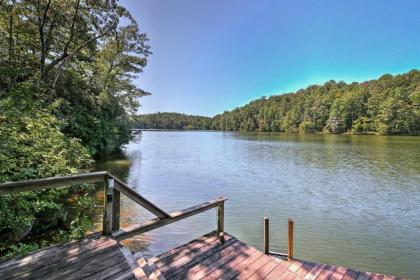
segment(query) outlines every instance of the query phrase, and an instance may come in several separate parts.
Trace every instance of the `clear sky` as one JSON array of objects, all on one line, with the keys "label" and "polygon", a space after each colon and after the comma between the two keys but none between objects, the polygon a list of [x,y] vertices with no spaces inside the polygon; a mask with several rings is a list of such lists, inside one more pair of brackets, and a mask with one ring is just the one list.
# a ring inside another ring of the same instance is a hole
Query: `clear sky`
[{"label": "clear sky", "polygon": [[323,83],[329,80],[360,81],[376,78],[385,73],[397,74],[420,67],[420,1],[374,0],[306,0],[158,0],[122,0],[122,4],[129,9],[138,22],[142,30],[148,34],[153,54],[144,72],[136,82],[143,89],[151,92],[152,96],[142,98],[141,114],[163,111],[205,115],[212,115],[243,105],[256,98],[293,91],[315,83]]}]

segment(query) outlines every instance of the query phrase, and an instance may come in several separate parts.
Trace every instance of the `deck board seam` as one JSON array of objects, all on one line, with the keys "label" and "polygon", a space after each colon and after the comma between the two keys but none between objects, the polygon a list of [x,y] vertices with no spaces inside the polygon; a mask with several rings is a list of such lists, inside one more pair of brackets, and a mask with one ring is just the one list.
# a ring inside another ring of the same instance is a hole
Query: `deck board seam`
[{"label": "deck board seam", "polygon": [[[219,241],[216,237],[214,240],[209,243],[204,245],[197,248],[194,248],[190,251],[186,252],[186,253],[179,256],[178,255],[173,259],[172,259],[170,263],[167,263],[167,260],[164,262],[160,260],[156,261],[155,264],[157,268],[162,269],[162,267],[165,267],[174,262],[183,258],[194,255],[206,249],[212,248],[217,246],[221,243]],[[235,239],[234,238],[226,240],[225,244],[231,244]]]},{"label": "deck board seam", "polygon": [[[35,275],[36,279],[37,279],[41,276],[43,280],[45,279],[49,279],[47,277],[51,279],[55,279],[55,276],[51,276],[57,273],[61,272],[66,269],[69,270],[63,274],[61,278],[74,272],[74,269],[83,262],[82,268],[91,263],[88,263],[93,259],[97,259],[104,256],[109,257],[114,255],[118,253],[114,249],[118,246],[116,245],[113,246],[105,249],[105,250],[98,252],[98,254],[95,254],[83,259],[78,259],[74,262],[70,264],[66,264],[62,266],[58,266],[54,268],[54,271],[45,271],[47,272],[40,275]],[[94,273],[87,275],[89,276],[96,273],[98,270]],[[80,269],[76,271],[80,271],[82,269]]]},{"label": "deck board seam", "polygon": [[[227,266],[228,265],[236,260],[231,260],[231,261],[226,263],[223,267],[227,267],[226,272],[224,272],[221,279],[231,279],[237,275],[234,270],[235,269],[242,266],[245,262],[253,257],[256,257],[254,261],[256,261],[264,255],[260,252],[256,250],[247,258],[245,258],[241,260],[237,263],[231,267]],[[214,279],[214,277],[211,277],[211,274],[215,273],[213,272],[203,277],[206,278]]]},{"label": "deck board seam", "polygon": [[[201,259],[195,260],[197,261],[192,260],[186,263],[188,267],[184,268],[186,269],[180,270],[176,273],[173,273],[170,275],[172,279],[172,277],[176,277],[180,274],[200,264],[206,260],[207,259],[211,258],[213,255],[223,251],[224,250],[232,246],[236,246],[235,245],[240,242],[236,239],[230,239],[232,243],[218,244],[214,247],[212,247],[207,250],[198,256],[196,257],[202,257]],[[209,254],[208,251],[212,251]],[[213,248],[218,250],[213,250]]]},{"label": "deck board seam", "polygon": [[[86,250],[76,251],[74,255],[68,256],[64,258],[58,258],[62,255],[60,254],[56,255],[45,258],[45,259],[49,259],[50,258],[55,259],[51,262],[49,260],[47,264],[45,261],[41,262],[34,266],[33,263],[16,264],[17,267],[9,267],[1,271],[0,272],[5,273],[15,270],[18,268],[20,273],[19,275],[28,272],[36,270],[41,269],[46,266],[51,266],[51,264],[57,264],[61,263],[65,260],[68,259],[73,258],[80,254],[90,252],[99,248],[106,246],[115,242],[116,245],[116,242],[112,240],[108,240],[104,242],[102,242],[95,247],[90,248]],[[68,254],[68,252],[64,251],[63,254]]]},{"label": "deck board seam", "polygon": [[[181,249],[177,251],[163,257],[156,258],[152,258],[154,263],[158,266],[157,263],[164,263],[166,259],[171,258],[178,258],[182,256],[193,252],[196,251],[205,246],[207,246],[216,242],[218,242],[217,236],[211,236],[203,240],[199,241],[195,243],[189,244],[189,246],[182,247]],[[195,247],[190,249],[190,245],[191,246],[198,246],[200,247]],[[184,250],[189,250],[188,252],[183,253]]]},{"label": "deck board seam", "polygon": [[[235,247],[232,246],[226,247],[219,251],[220,252],[226,251],[225,252],[226,255],[223,256],[227,258],[222,262],[218,264],[214,265],[216,263],[220,261],[222,259],[219,259],[215,262],[209,263],[207,266],[206,260],[210,259],[215,256],[210,256],[206,258],[201,262],[192,267],[183,273],[178,274],[174,279],[182,279],[183,275],[185,274],[190,275],[190,272],[193,279],[197,278],[197,275],[203,272],[203,270],[209,269],[209,267],[214,266],[210,269],[212,270],[205,271],[203,277],[208,274],[212,272],[238,256],[242,252],[238,250],[235,249],[240,247],[241,246],[246,246],[246,244],[238,240],[237,242],[237,246]],[[204,267],[198,267],[204,263],[206,263],[202,266]],[[196,268],[195,272],[194,268]]]},{"label": "deck board seam", "polygon": [[[116,267],[120,269],[118,272],[118,270],[115,272],[109,275],[104,278],[105,279],[109,278],[116,274],[120,273],[122,271],[129,269],[131,269],[129,265],[124,261],[126,260],[122,260],[121,262],[116,263],[113,265],[102,270],[95,272],[95,274],[87,276],[80,278],[81,279],[85,279],[92,278],[92,276],[96,274],[101,273],[106,270]],[[122,265],[125,264],[126,264],[126,266]]]},{"label": "deck board seam", "polygon": [[[200,237],[190,241],[188,243],[184,244],[181,245],[171,249],[170,250],[152,258],[147,261],[154,262],[158,259],[162,259],[166,258],[166,257],[178,252],[184,248],[187,247],[192,244],[199,242],[201,242],[209,238],[217,236],[216,235],[216,231],[212,231]],[[165,256],[164,255],[169,253],[169,255]]]},{"label": "deck board seam", "polygon": [[[3,274],[4,279],[13,279],[17,277],[19,278],[26,277],[23,275],[33,274],[33,273],[37,274],[41,270],[41,274],[37,276],[37,277],[49,274],[51,272],[49,271],[43,271],[42,270],[46,269],[47,267],[51,267],[54,272],[58,270],[58,268],[62,268],[67,267],[71,265],[76,264],[86,259],[88,259],[92,257],[94,257],[98,254],[94,254],[94,255],[87,258],[81,259],[73,259],[75,260],[71,264],[60,266],[60,264],[63,264],[63,260],[61,260],[51,263],[44,263],[31,269],[22,271],[21,270],[15,271],[15,273],[11,275],[5,276]],[[104,250],[105,252],[111,251],[112,247],[112,246]]]},{"label": "deck board seam", "polygon": [[[207,256],[208,254],[212,254],[220,250],[221,246],[218,240],[216,240],[214,244],[212,246],[204,247],[203,251],[195,251],[195,254],[198,254],[193,256],[193,258],[187,258],[190,256],[186,256],[186,261],[182,263],[182,265],[176,267],[163,270],[162,267],[158,267],[159,271],[160,269],[165,276],[166,277],[168,277],[168,275],[175,275],[179,273],[174,273],[174,270],[177,271],[181,269],[181,268],[186,266],[189,264],[190,266],[192,262],[196,262],[198,261],[193,259],[200,257],[200,255],[204,255]],[[233,239],[228,240],[223,246],[229,246],[235,243],[237,239],[231,238]]]},{"label": "deck board seam", "polygon": [[51,246],[39,249],[32,252],[27,255],[14,258],[8,260],[0,261],[0,271],[4,269],[10,267],[8,266],[4,266],[8,264],[13,265],[14,265],[26,258],[31,257],[45,257],[43,256],[38,256],[40,253],[49,251],[48,252],[49,256],[59,249],[61,251],[66,248],[71,246],[78,245],[82,242],[86,242],[87,243],[93,241],[101,241],[101,239],[109,239],[106,237],[100,236],[99,233],[95,233],[88,236],[86,236],[81,240],[76,240],[53,245]]},{"label": "deck board seam", "polygon": [[[25,266],[32,263],[34,259],[36,260],[46,258],[56,258],[62,254],[68,254],[68,251],[65,251],[66,248],[69,248],[71,250],[77,250],[74,255],[77,255],[83,252],[89,251],[94,249],[116,241],[107,238],[103,238],[103,240],[95,239],[98,242],[97,246],[90,248],[86,249],[85,247],[90,246],[89,243],[83,244],[83,246],[79,246],[74,248],[69,247],[62,248],[58,253],[60,254],[55,254],[55,250],[51,252],[48,252],[48,248],[45,248],[39,251],[37,251],[35,256],[32,255],[33,253],[15,260],[13,259],[6,262],[10,262],[10,265],[0,270],[0,272],[8,271],[9,270],[13,270],[17,265],[20,269]],[[47,254],[41,256],[37,254],[42,252],[46,252]],[[32,262],[26,262],[27,258],[32,258]],[[77,242],[73,243],[72,242],[72,246],[77,244]],[[88,241],[82,240],[82,242],[90,242],[90,240]]]}]

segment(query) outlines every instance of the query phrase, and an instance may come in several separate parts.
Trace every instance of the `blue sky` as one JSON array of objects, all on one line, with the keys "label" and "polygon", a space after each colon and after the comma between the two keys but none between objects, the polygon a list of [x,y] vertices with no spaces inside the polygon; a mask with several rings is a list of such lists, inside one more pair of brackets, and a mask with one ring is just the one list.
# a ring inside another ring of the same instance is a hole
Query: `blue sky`
[{"label": "blue sky", "polygon": [[168,111],[210,116],[243,105],[256,98],[289,92],[317,83],[323,83],[328,80],[361,81],[376,78],[385,73],[399,74],[420,67],[420,1],[356,0],[339,1],[335,0],[282,0],[253,0],[123,0],[122,4],[127,7],[149,38],[153,54],[143,74],[136,80],[136,84],[153,95],[141,99],[142,107],[138,113],[147,113]]}]

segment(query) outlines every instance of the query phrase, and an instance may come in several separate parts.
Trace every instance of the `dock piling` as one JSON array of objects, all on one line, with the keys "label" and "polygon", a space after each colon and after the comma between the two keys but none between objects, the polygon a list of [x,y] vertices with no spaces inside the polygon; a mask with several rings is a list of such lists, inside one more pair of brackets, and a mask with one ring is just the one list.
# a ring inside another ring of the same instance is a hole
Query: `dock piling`
[{"label": "dock piling", "polygon": [[105,202],[104,209],[103,230],[103,235],[108,236],[110,236],[112,232],[112,226],[113,214],[112,216],[113,208],[114,184],[114,179],[112,178],[108,178],[105,180],[104,201]]},{"label": "dock piling", "polygon": [[222,201],[217,207],[216,209],[217,213],[217,231],[218,237],[221,243],[223,243],[225,242],[224,235],[224,201]]},{"label": "dock piling", "polygon": [[268,217],[264,217],[264,254],[268,254],[269,252],[269,219]]},{"label": "dock piling", "polygon": [[293,259],[293,231],[294,223],[292,219],[288,219],[288,252],[287,257],[289,261]]}]

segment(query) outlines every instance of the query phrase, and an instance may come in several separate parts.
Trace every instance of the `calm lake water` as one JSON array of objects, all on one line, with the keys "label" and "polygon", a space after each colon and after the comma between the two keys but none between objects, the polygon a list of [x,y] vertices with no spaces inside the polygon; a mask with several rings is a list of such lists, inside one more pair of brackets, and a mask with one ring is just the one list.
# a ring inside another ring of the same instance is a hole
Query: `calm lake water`
[{"label": "calm lake water", "polygon": [[[412,278],[420,280],[420,137],[353,136],[349,135],[309,135],[274,133],[207,132],[187,131],[144,131],[142,137],[126,147],[126,156],[101,161],[96,169],[108,170],[127,182],[137,191],[166,211],[179,210],[221,196],[228,198],[225,207],[225,229],[234,236],[262,250],[263,240],[263,216],[270,217],[271,251],[287,252],[287,218],[293,218],[295,222],[295,258]],[[155,255],[215,229],[216,225],[215,209],[210,211],[150,232],[130,240],[126,243],[134,250],[141,250],[147,255]],[[122,199],[122,225],[135,224],[153,216],[128,200]],[[102,220],[98,217],[98,228]],[[98,193],[99,201],[102,194]]]}]

